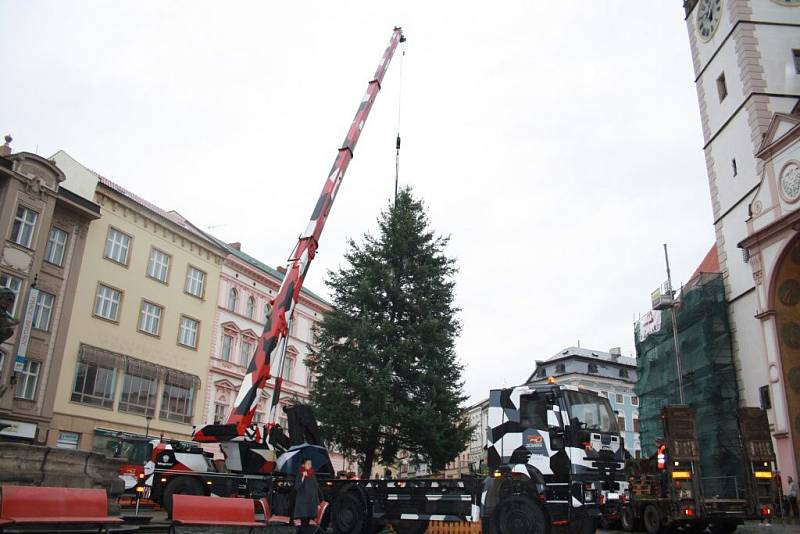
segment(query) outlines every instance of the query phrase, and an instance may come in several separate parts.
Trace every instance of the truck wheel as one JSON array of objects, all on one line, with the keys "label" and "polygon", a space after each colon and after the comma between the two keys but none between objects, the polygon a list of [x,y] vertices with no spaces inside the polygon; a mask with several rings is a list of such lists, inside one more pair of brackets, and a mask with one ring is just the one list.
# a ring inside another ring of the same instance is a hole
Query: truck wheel
[{"label": "truck wheel", "polygon": [[361,534],[364,530],[367,524],[367,516],[364,504],[360,496],[353,491],[348,491],[339,495],[334,501],[331,513],[331,525],[336,533],[341,534]]},{"label": "truck wheel", "polygon": [[167,512],[167,518],[172,519],[172,505],[173,495],[179,494],[182,495],[190,495],[201,496],[205,495],[204,488],[200,481],[193,477],[183,476],[179,476],[172,479],[167,485],[163,494],[163,505]]},{"label": "truck wheel", "polygon": [[661,530],[661,524],[662,520],[661,513],[655,505],[650,504],[646,506],[643,512],[643,521],[645,529],[648,534],[658,534]]},{"label": "truck wheel", "polygon": [[544,514],[539,505],[531,499],[527,497],[517,495],[509,497],[501,502],[496,512],[497,519],[495,523],[496,531],[500,534],[545,534],[547,527]]},{"label": "truck wheel", "polygon": [[624,531],[629,532],[639,532],[642,530],[641,521],[635,517],[633,509],[628,506],[626,506],[621,509],[620,516],[620,522]]}]

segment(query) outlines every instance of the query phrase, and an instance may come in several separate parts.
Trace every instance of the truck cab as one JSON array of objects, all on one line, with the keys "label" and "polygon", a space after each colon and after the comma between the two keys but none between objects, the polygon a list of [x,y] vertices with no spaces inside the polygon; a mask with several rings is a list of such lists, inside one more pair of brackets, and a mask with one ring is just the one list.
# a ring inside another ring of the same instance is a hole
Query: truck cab
[{"label": "truck cab", "polygon": [[[608,399],[586,389],[557,384],[551,379],[548,384],[519,386],[512,388],[492,390],[490,394],[487,436],[487,459],[490,472],[482,498],[482,518],[501,532],[513,531],[509,524],[515,521],[532,523],[542,521],[553,526],[569,526],[572,532],[593,532],[600,515],[599,497],[604,493],[616,491],[622,475],[625,451],[617,420]],[[528,500],[528,511],[520,504]],[[518,504],[509,510],[508,502]]]}]

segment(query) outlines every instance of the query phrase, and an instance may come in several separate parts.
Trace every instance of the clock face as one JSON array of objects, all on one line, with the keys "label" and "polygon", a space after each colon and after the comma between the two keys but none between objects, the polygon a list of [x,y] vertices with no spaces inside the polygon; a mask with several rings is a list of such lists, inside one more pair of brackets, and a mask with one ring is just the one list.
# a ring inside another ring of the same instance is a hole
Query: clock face
[{"label": "clock face", "polygon": [[791,162],[784,167],[781,173],[780,180],[780,193],[784,200],[791,203],[800,199],[800,165],[794,162]]},{"label": "clock face", "polygon": [[721,13],[722,0],[700,0],[697,13],[697,31],[702,41],[706,42],[710,40],[716,31],[720,21]]}]

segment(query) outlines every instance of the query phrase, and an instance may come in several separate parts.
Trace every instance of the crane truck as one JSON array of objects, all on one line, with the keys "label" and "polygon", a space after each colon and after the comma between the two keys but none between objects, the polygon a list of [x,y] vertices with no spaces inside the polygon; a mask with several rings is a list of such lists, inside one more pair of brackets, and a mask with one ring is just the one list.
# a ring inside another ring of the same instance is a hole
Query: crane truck
[{"label": "crane truck", "polygon": [[[406,480],[336,480],[327,450],[319,438],[315,419],[306,406],[287,407],[288,429],[282,429],[276,422],[287,336],[299,292],[319,243],[319,239],[364,125],[396,48],[405,40],[401,28],[396,28],[355,116],[306,227],[289,258],[284,277],[227,423],[207,425],[194,433],[192,443],[155,440],[144,472],[145,494],[170,512],[173,494],[212,495],[267,499],[274,514],[291,516],[294,479],[302,458],[311,458],[320,481],[323,498],[331,504],[326,520],[338,534],[363,534],[389,523],[403,533],[423,531],[429,521],[465,521],[481,523],[486,534],[548,534],[556,530],[584,534],[594,531],[600,515],[598,495],[614,488],[624,460],[624,445],[609,400],[590,391],[552,383],[493,390],[490,396],[486,449],[491,475],[483,480],[478,478]],[[267,424],[254,424],[255,402],[274,368],[278,370]],[[204,444],[218,443],[225,460],[221,466],[203,448]]]}]

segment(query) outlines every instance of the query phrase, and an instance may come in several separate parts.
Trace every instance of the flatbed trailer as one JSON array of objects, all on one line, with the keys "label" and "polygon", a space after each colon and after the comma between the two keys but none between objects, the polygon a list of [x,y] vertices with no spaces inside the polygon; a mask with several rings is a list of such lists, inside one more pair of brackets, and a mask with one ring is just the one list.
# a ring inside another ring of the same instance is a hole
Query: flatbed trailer
[{"label": "flatbed trailer", "polygon": [[736,483],[726,491],[704,485],[699,463],[700,451],[696,438],[693,411],[685,406],[665,406],[662,411],[668,461],[663,472],[658,473],[652,460],[638,460],[627,462],[630,484],[621,518],[624,530],[635,531],[643,528],[651,534],[676,527],[700,531],[708,527],[713,534],[727,534],[733,532],[747,519],[768,520],[774,514],[777,489],[773,476],[775,460],[766,412],[760,408],[744,407],[739,409],[737,414],[740,442],[745,469],[743,484]]},{"label": "flatbed trailer", "polygon": [[226,466],[218,466],[199,445],[188,446],[162,442],[154,444],[152,461],[145,468],[151,498],[170,511],[172,494],[189,494],[267,498],[274,514],[292,516],[294,482],[300,458],[307,457],[314,461],[322,497],[331,504],[323,522],[339,534],[370,534],[388,524],[403,534],[419,534],[432,522],[467,522],[480,525],[484,534],[593,534],[600,520],[599,495],[614,486],[623,465],[624,445],[608,400],[592,391],[552,384],[523,386],[491,391],[486,453],[490,474],[487,478],[368,480],[345,480],[335,478],[326,450],[321,444],[297,443],[279,454],[275,462],[279,469],[267,475],[256,472],[248,458],[263,458],[263,452],[250,451],[231,462],[239,445],[247,451],[247,442],[232,442],[221,450],[226,451]]}]

